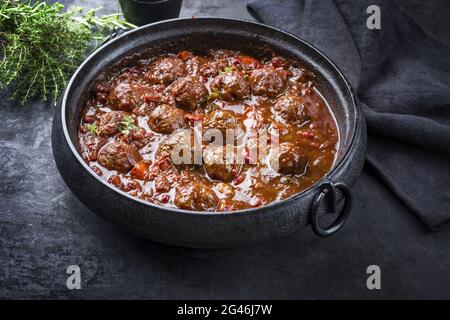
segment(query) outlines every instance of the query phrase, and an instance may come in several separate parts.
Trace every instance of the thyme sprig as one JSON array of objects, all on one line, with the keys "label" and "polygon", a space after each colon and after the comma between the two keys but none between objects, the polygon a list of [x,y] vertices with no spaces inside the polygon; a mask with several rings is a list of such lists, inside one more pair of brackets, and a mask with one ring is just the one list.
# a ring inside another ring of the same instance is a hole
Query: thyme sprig
[{"label": "thyme sprig", "polygon": [[64,5],[57,3],[51,4],[41,1],[28,1],[6,0],[0,2],[0,90],[10,88],[10,98],[22,104],[34,98],[39,98],[43,101],[52,100],[55,104],[73,72],[83,60],[88,50],[92,48],[92,43],[102,41],[117,28],[124,29],[134,28],[134,26],[122,19],[119,14],[113,14],[100,17],[96,16],[98,9],[92,9],[85,12],[82,8],[74,8],[64,12]]}]

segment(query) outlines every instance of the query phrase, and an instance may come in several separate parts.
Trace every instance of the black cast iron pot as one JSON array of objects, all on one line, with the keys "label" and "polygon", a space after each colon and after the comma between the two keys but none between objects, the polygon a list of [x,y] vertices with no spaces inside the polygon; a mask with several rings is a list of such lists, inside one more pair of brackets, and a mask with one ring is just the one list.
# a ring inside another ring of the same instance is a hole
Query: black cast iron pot
[{"label": "black cast iron pot", "polygon": [[149,23],[178,17],[182,6],[182,0],[119,0],[120,5],[124,16],[126,20],[136,25],[141,26]]},{"label": "black cast iron pot", "polygon": [[[208,248],[234,246],[259,242],[288,234],[310,224],[317,235],[330,236],[339,230],[347,219],[351,205],[351,193],[349,188],[361,171],[364,162],[366,139],[365,124],[361,110],[355,102],[352,92],[344,77],[332,62],[308,43],[286,32],[256,23],[233,19],[217,18],[189,18],[170,20],[145,26],[125,34],[109,42],[88,57],[74,74],[55,113],[52,136],[53,152],[58,169],[69,188],[89,209],[102,216],[125,227],[132,232],[145,238],[165,243],[189,247]],[[227,48],[257,54],[269,49],[280,55],[298,60],[307,68],[314,71],[317,77],[316,85],[328,101],[337,120],[340,137],[340,143],[335,164],[328,174],[308,189],[283,201],[258,208],[228,213],[207,213],[168,208],[139,200],[115,188],[97,176],[82,159],[78,150],[78,127],[87,92],[100,71],[127,55],[145,50],[151,55],[188,49],[202,50],[212,47]],[[323,213],[335,212],[334,222],[324,228],[320,222]]]}]

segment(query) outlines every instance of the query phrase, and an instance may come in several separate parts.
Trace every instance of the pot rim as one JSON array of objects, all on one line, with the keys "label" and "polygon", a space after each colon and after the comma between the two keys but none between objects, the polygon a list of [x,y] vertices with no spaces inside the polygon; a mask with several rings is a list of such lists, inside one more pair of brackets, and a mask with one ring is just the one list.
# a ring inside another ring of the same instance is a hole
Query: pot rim
[{"label": "pot rim", "polygon": [[[231,215],[236,216],[252,214],[259,210],[274,208],[284,205],[305,197],[318,189],[323,182],[332,180],[332,176],[345,164],[351,151],[355,145],[356,135],[359,128],[362,115],[359,109],[351,86],[339,68],[327,56],[314,46],[301,38],[289,32],[257,22],[235,18],[208,16],[199,17],[175,18],[147,24],[126,32],[118,37],[110,40],[90,54],[81,64],[74,73],[67,85],[61,103],[61,118],[64,137],[74,155],[84,168],[98,181],[115,192],[131,200],[158,210],[168,211],[172,213],[176,213],[195,216],[218,217],[229,216]],[[116,188],[93,172],[93,171],[83,159],[73,144],[69,134],[66,122],[66,108],[69,92],[75,80],[81,71],[88,62],[93,59],[107,47],[123,38],[150,26],[172,22],[180,20],[184,21],[189,20],[212,20],[240,22],[255,25],[259,27],[270,29],[293,38],[314,51],[329,63],[335,70],[344,83],[347,90],[351,98],[351,104],[355,113],[353,129],[351,133],[351,138],[342,158],[337,162],[333,166],[323,177],[304,190],[285,199],[258,207],[239,210],[229,212],[209,211],[199,211],[187,210],[174,207],[168,207],[148,202],[132,196],[125,192]]]},{"label": "pot rim", "polygon": [[[145,5],[159,4],[167,2],[179,1],[183,1],[181,0],[159,0],[151,1],[133,0],[123,0],[125,1],[129,1],[140,4]],[[168,20],[163,20],[166,21]],[[144,26],[146,26],[145,24]]]}]

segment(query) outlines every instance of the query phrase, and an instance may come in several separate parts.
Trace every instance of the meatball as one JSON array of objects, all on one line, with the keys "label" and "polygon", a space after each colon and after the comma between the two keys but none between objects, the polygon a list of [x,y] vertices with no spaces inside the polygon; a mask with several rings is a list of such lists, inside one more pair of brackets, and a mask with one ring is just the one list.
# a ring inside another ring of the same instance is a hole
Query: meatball
[{"label": "meatball", "polygon": [[168,88],[168,92],[173,96],[178,107],[189,110],[194,110],[197,108],[204,107],[206,104],[208,95],[208,91],[206,87],[203,83],[199,81],[198,77],[194,76],[189,76],[177,80]]},{"label": "meatball", "polygon": [[[190,167],[195,164],[201,163],[201,144],[199,143],[197,149],[194,143],[194,131],[187,129],[178,129],[164,139],[160,144],[156,152],[156,156],[157,158],[163,155],[169,155],[172,161],[176,165],[186,165]],[[195,150],[197,150],[200,158],[198,161],[195,161]],[[183,153],[188,151],[188,154]]]},{"label": "meatball", "polygon": [[[216,179],[225,182],[229,182],[233,180],[239,173],[242,167],[242,163],[244,162],[244,157],[239,157],[235,148],[229,145],[228,144],[228,148],[222,146],[218,146],[211,144],[203,151],[203,161],[204,169],[211,179]],[[229,150],[231,147],[232,151]]]},{"label": "meatball", "polygon": [[211,60],[204,57],[194,56],[186,61],[186,66],[188,73],[205,77],[214,77],[218,75],[220,71],[225,69],[228,65],[227,59],[223,59]]},{"label": "meatball", "polygon": [[131,170],[136,163],[142,161],[142,157],[136,148],[126,143],[122,142],[111,142],[102,147],[99,152],[98,157],[98,161],[101,165],[110,170],[115,170],[119,172],[127,172]]},{"label": "meatball", "polygon": [[148,94],[156,94],[157,90],[153,87],[140,84],[136,84],[132,83],[129,79],[125,79],[127,80],[117,82],[117,84],[113,86],[108,96],[108,104],[112,110],[126,111],[130,111],[135,108],[140,106],[144,101],[144,96]]},{"label": "meatball", "polygon": [[229,101],[241,100],[250,96],[250,87],[248,83],[244,77],[239,73],[234,71],[221,74],[215,77],[210,86],[212,91],[218,93],[221,99]]},{"label": "meatball", "polygon": [[185,113],[181,110],[175,107],[165,104],[161,104],[156,107],[150,114],[148,120],[148,125],[150,129],[156,132],[160,133],[169,134],[178,129],[184,127],[185,123],[184,117]]},{"label": "meatball", "polygon": [[285,89],[286,85],[287,79],[286,75],[284,71],[268,67],[264,67],[266,68],[256,69],[251,72],[249,79],[251,87],[253,94],[258,95],[264,95],[268,97],[274,97],[281,93]]},{"label": "meatball", "polygon": [[310,121],[311,117],[309,111],[306,106],[305,106],[301,97],[297,95],[291,94],[287,94],[278,99],[278,100],[273,107],[273,110],[277,118],[282,122],[286,124],[293,124],[297,126],[301,126],[305,124]]},{"label": "meatball", "polygon": [[151,83],[161,83],[167,85],[173,82],[178,78],[186,75],[186,69],[185,64],[182,60],[177,57],[173,56],[169,56],[160,58],[153,62],[147,74],[147,77]]},{"label": "meatball", "polygon": [[210,186],[203,182],[199,181],[191,181],[187,180],[180,183],[176,188],[175,193],[174,204],[179,208],[188,210],[205,211],[211,211],[215,209],[219,200],[217,196]]},{"label": "meatball", "polygon": [[113,88],[109,94],[108,98],[108,102],[110,107],[115,110],[131,111],[136,105],[135,97],[132,93],[132,84],[127,81],[123,81],[125,82],[120,82]]},{"label": "meatball", "polygon": [[[234,135],[238,137],[243,133],[242,127],[239,123],[236,115],[233,111],[229,110],[221,109],[217,108],[207,113],[203,121],[203,126],[204,130],[208,130],[215,129],[220,131],[222,135],[223,142],[226,142],[227,135],[227,131],[234,130]],[[213,134],[213,132],[210,133]]]},{"label": "meatball", "polygon": [[164,91],[165,92],[159,92],[147,93],[143,96],[144,102],[140,106],[133,109],[132,113],[139,116],[147,116],[155,109],[157,105],[162,104],[166,104],[175,107],[176,105],[175,101],[173,96]]},{"label": "meatball", "polygon": [[271,160],[271,166],[278,172],[284,174],[301,174],[305,173],[307,166],[307,158],[303,154],[301,148],[297,145],[291,142],[284,142],[280,143],[278,152],[272,152],[270,162]]},{"label": "meatball", "polygon": [[120,128],[121,122],[123,122],[126,117],[130,116],[130,114],[126,112],[120,111],[112,111],[99,116],[98,134],[101,136],[106,137],[112,136],[117,133],[118,133]]}]

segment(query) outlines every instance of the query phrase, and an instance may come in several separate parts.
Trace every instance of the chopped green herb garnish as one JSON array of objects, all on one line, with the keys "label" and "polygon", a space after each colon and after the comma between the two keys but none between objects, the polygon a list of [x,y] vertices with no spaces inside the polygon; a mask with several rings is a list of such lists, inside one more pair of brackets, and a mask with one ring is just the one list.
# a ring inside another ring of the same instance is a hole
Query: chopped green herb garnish
[{"label": "chopped green herb garnish", "polygon": [[232,68],[228,66],[224,68],[220,73],[221,74],[231,73],[232,72]]},{"label": "chopped green herb garnish", "polygon": [[283,183],[281,184],[288,185],[292,185],[294,182],[293,178],[288,176],[284,176],[286,177],[283,177],[281,182]]},{"label": "chopped green herb garnish", "polygon": [[98,135],[99,133],[99,131],[96,125],[94,124],[87,124],[87,127],[91,135]]},{"label": "chopped green herb garnish", "polygon": [[209,94],[208,99],[209,102],[214,100],[220,98],[220,92],[218,90],[214,90]]},{"label": "chopped green herb garnish", "polygon": [[135,126],[135,121],[133,117],[133,116],[129,115],[131,116],[126,116],[122,122],[120,122],[120,124],[119,128],[122,133],[126,135],[128,135],[132,129],[133,130],[137,128],[136,124]]}]

